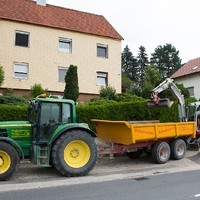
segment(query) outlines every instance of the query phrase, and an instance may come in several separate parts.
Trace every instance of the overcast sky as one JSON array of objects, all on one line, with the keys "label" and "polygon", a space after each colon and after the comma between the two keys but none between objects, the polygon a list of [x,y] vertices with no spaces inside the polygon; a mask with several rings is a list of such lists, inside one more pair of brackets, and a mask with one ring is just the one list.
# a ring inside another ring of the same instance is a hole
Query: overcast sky
[{"label": "overcast sky", "polygon": [[179,55],[183,63],[195,58],[200,57],[200,0],[46,0],[47,3],[59,6],[96,14],[103,15],[122,36],[124,39],[122,42],[122,51],[127,44],[134,56],[137,56],[139,46],[144,46],[149,58],[152,54],[158,45],[164,45],[168,43],[172,44],[179,51]]}]

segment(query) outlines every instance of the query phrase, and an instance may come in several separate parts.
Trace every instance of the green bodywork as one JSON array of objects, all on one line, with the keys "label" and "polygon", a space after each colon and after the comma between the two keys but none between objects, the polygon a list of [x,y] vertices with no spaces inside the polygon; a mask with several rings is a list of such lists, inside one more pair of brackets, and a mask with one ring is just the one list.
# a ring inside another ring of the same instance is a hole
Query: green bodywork
[{"label": "green bodywork", "polygon": [[1,139],[0,140],[4,140],[8,138],[11,139],[10,141],[13,145],[15,144],[12,140],[14,140],[21,148],[23,151],[24,156],[29,156],[29,152],[31,144],[32,128],[32,124],[28,121],[10,121],[6,122],[0,122],[0,135]]},{"label": "green bodywork", "polygon": [[50,164],[50,160],[51,148],[54,141],[61,135],[73,129],[78,130],[83,130],[88,133],[95,137],[95,134],[88,128],[87,124],[81,123],[77,123],[77,120],[75,104],[72,100],[52,98],[34,98],[29,102],[28,117],[28,121],[6,121],[0,122],[0,140],[5,141],[11,144],[15,147],[19,154],[21,158],[30,158],[33,163],[40,165],[44,165],[48,166]]}]

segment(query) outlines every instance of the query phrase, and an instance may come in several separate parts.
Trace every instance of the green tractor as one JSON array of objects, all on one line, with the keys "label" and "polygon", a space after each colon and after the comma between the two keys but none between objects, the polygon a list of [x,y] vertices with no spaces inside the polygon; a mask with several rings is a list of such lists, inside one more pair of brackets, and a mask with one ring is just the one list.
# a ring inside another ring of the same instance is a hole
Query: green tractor
[{"label": "green tractor", "polygon": [[31,162],[39,166],[52,166],[63,175],[68,177],[75,176],[82,176],[87,174],[91,170],[92,170],[96,162],[97,156],[97,147],[95,141],[96,134],[90,129],[87,124],[77,122],[75,104],[72,100],[53,98],[43,98],[40,97],[30,100],[28,110],[28,121],[18,121],[0,122],[0,180],[8,180],[14,173],[19,162],[29,158]]}]

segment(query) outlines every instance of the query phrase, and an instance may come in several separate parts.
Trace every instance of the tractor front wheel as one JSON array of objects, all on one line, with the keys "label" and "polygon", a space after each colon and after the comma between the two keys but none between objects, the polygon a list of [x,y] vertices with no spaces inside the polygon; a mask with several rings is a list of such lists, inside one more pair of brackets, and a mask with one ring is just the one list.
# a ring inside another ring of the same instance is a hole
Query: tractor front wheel
[{"label": "tractor front wheel", "polygon": [[69,177],[72,176],[81,176],[85,175],[91,170],[92,170],[96,162],[97,156],[97,147],[93,137],[86,132],[85,131],[77,130],[71,130],[71,131],[64,134],[60,137],[57,140],[54,144],[52,150],[51,159],[54,167],[62,174]]},{"label": "tractor front wheel", "polygon": [[12,175],[16,169],[17,165],[19,162],[19,157],[17,152],[15,148],[9,144],[5,142],[1,141],[0,142],[0,181],[4,181],[9,179]]}]

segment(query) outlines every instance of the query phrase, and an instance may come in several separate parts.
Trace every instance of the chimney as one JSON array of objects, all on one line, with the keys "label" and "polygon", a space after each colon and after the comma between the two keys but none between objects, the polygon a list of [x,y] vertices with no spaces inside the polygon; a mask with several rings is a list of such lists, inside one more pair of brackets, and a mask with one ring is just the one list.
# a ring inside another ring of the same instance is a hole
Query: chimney
[{"label": "chimney", "polygon": [[37,5],[46,6],[46,0],[36,0],[36,3]]}]

